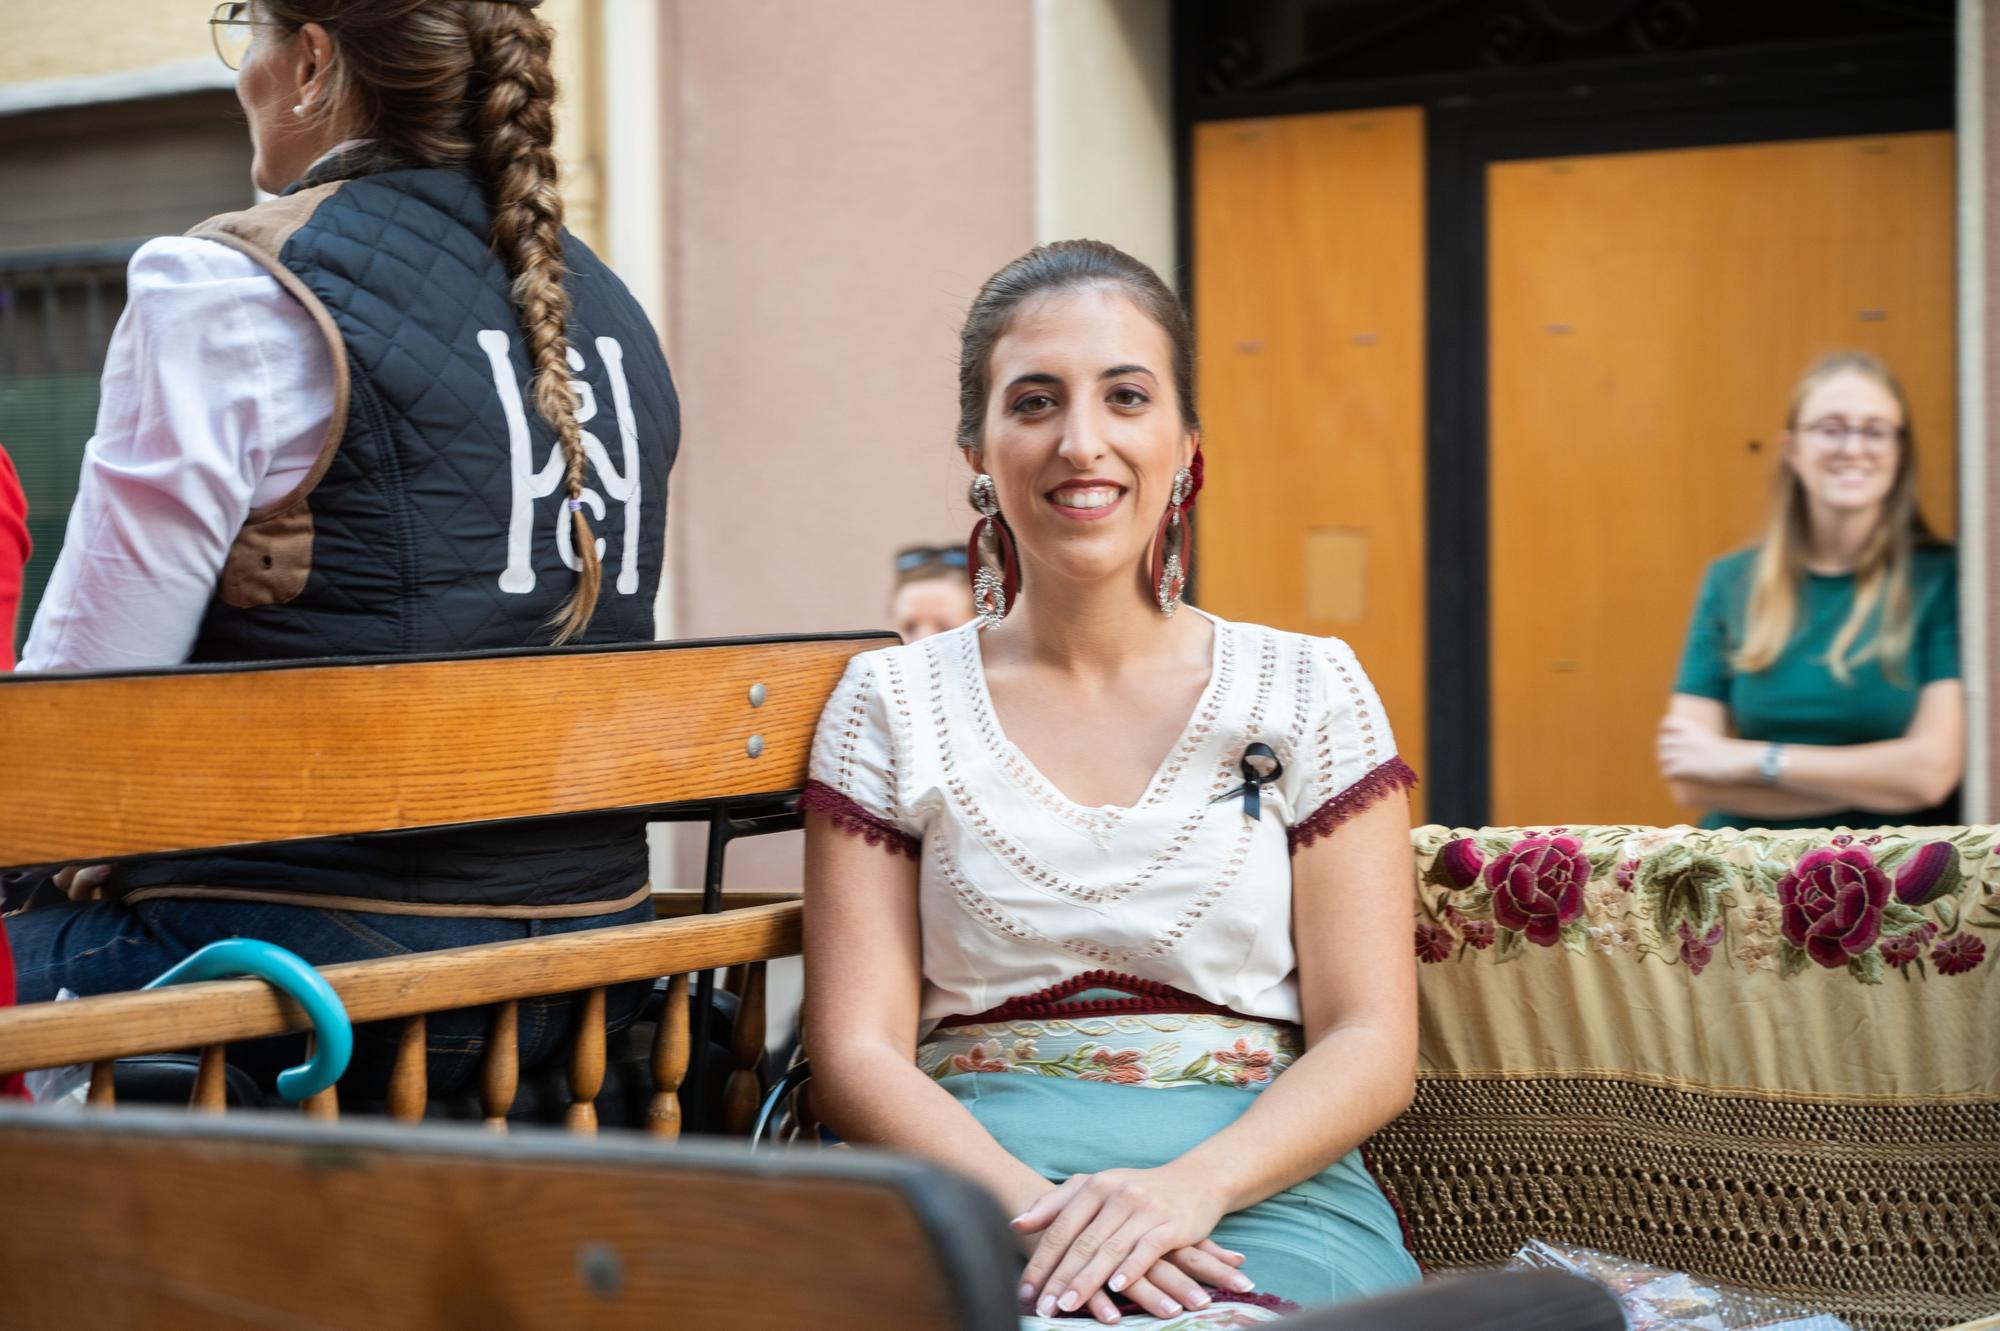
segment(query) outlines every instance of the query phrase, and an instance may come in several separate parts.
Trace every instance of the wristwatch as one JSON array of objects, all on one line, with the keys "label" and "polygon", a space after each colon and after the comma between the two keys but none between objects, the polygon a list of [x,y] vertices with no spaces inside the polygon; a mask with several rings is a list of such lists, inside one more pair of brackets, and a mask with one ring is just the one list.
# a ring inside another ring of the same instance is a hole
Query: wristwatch
[{"label": "wristwatch", "polygon": [[1764,785],[1774,787],[1778,785],[1785,763],[1785,748],[1781,743],[1771,742],[1765,748],[1759,762],[1759,775]]}]

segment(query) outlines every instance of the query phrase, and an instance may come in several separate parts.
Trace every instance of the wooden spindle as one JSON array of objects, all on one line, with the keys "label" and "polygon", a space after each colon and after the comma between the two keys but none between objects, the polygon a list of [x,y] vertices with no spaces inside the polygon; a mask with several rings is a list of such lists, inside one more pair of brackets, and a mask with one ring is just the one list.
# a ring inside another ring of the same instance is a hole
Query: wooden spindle
[{"label": "wooden spindle", "polygon": [[[323,1121],[336,1121],[339,1116],[338,1090],[336,1083],[302,1101],[301,1110],[307,1118]],[[307,1053],[309,1059],[316,1046],[316,1039],[311,1035],[307,1035]]]},{"label": "wooden spindle", "polygon": [[114,1063],[109,1060],[93,1063],[87,1096],[87,1105],[110,1108],[115,1105]]},{"label": "wooden spindle", "polygon": [[[820,1123],[813,1106],[810,1079],[793,1090],[791,1100],[793,1139],[810,1144],[818,1144]],[[802,1008],[797,1017],[796,1035],[798,1046],[795,1062],[809,1062],[809,1052],[806,1040],[806,1014]]]},{"label": "wooden spindle", "polygon": [[671,977],[659,1024],[653,1043],[651,1068],[655,1089],[648,1111],[648,1129],[652,1134],[672,1140],[680,1135],[682,1116],[679,1101],[679,1090],[687,1072],[690,1050],[689,1013],[689,977],[684,974]]},{"label": "wooden spindle", "polygon": [[425,1015],[420,1013],[405,1019],[402,1025],[388,1092],[389,1115],[397,1121],[414,1122],[422,1119],[427,1103],[427,1036]]},{"label": "wooden spindle", "polygon": [[746,1136],[754,1124],[761,1096],[761,1079],[759,1073],[765,1054],[765,963],[757,962],[748,965],[731,1033],[733,1069],[725,1086],[724,1115],[727,1132],[737,1136]]},{"label": "wooden spindle", "polygon": [[486,1127],[501,1132],[507,1131],[506,1117],[513,1104],[518,1086],[519,1070],[518,1029],[518,1005],[514,1000],[497,1005],[490,1027],[488,1042],[483,1061],[482,1101]]},{"label": "wooden spindle", "polygon": [[217,1044],[204,1047],[201,1052],[196,1081],[191,1100],[191,1108],[198,1113],[223,1114],[227,1105],[225,1071],[226,1046]]},{"label": "wooden spindle", "polygon": [[743,962],[726,967],[721,978],[721,986],[723,990],[735,996],[740,1000],[744,997],[747,983],[747,967]]},{"label": "wooden spindle", "polygon": [[604,1082],[606,1047],[605,1014],[606,990],[601,987],[588,991],[578,1013],[578,1020],[571,1059],[569,1078],[571,1098],[566,1117],[566,1127],[575,1133],[594,1134],[598,1126],[595,1102]]}]

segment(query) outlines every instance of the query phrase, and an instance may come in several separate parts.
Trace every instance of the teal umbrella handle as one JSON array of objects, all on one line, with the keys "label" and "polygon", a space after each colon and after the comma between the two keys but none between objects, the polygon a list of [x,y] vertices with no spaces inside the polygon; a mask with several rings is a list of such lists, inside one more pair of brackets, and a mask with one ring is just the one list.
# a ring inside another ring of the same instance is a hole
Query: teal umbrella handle
[{"label": "teal umbrella handle", "polygon": [[143,987],[149,990],[181,983],[240,977],[259,978],[288,994],[305,1010],[315,1034],[309,1062],[280,1072],[276,1082],[278,1093],[289,1101],[300,1102],[332,1086],[348,1067],[353,1047],[352,1025],[341,1001],[319,972],[294,953],[265,941],[233,937],[204,946]]}]

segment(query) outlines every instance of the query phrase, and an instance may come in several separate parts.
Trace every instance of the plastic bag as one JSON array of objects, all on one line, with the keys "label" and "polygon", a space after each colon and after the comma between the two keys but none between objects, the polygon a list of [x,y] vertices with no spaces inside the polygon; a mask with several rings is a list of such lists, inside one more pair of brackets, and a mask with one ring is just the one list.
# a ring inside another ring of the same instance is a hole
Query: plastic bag
[{"label": "plastic bag", "polygon": [[1619,1301],[1631,1331],[1853,1331],[1843,1319],[1731,1287],[1704,1283],[1691,1276],[1594,1250],[1532,1241],[1512,1255],[1508,1268],[1562,1271],[1586,1278],[1608,1289]]},{"label": "plastic bag", "polygon": [[[23,1077],[24,1086],[30,1100],[39,1105],[54,1105],[81,1106],[86,1102],[92,1069],[87,1063],[28,1071]],[[63,987],[58,992],[54,1001],[76,1000],[80,996]]]}]

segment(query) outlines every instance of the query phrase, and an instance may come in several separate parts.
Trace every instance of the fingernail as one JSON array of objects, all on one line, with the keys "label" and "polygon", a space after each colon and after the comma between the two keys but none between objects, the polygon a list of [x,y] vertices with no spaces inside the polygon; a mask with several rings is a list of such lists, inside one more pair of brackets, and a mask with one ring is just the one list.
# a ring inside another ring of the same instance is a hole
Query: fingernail
[{"label": "fingernail", "polygon": [[1081,1301],[1077,1291],[1071,1290],[1063,1293],[1058,1301],[1058,1307],[1064,1311],[1073,1311]]},{"label": "fingernail", "polygon": [[1109,1289],[1114,1293],[1123,1291],[1127,1283],[1126,1277],[1121,1273],[1112,1277],[1109,1283]]},{"label": "fingernail", "polygon": [[1201,1291],[1197,1291],[1190,1296],[1188,1301],[1190,1305],[1198,1309],[1207,1306],[1211,1300],[1206,1294]]},{"label": "fingernail", "polygon": [[1052,1315],[1055,1309],[1055,1299],[1053,1295],[1045,1294],[1037,1304],[1037,1315],[1045,1318]]},{"label": "fingernail", "polygon": [[1239,1292],[1248,1292],[1255,1289],[1254,1282],[1246,1277],[1238,1276],[1235,1281],[1235,1285]]},{"label": "fingernail", "polygon": [[1018,1291],[1017,1297],[1022,1300],[1029,1300],[1033,1298],[1035,1291],[1035,1286],[1030,1283],[1023,1283],[1020,1287]]},{"label": "fingernail", "polygon": [[1180,1304],[1169,1301],[1165,1306],[1165,1316],[1173,1316],[1178,1314],[1183,1310]]}]

